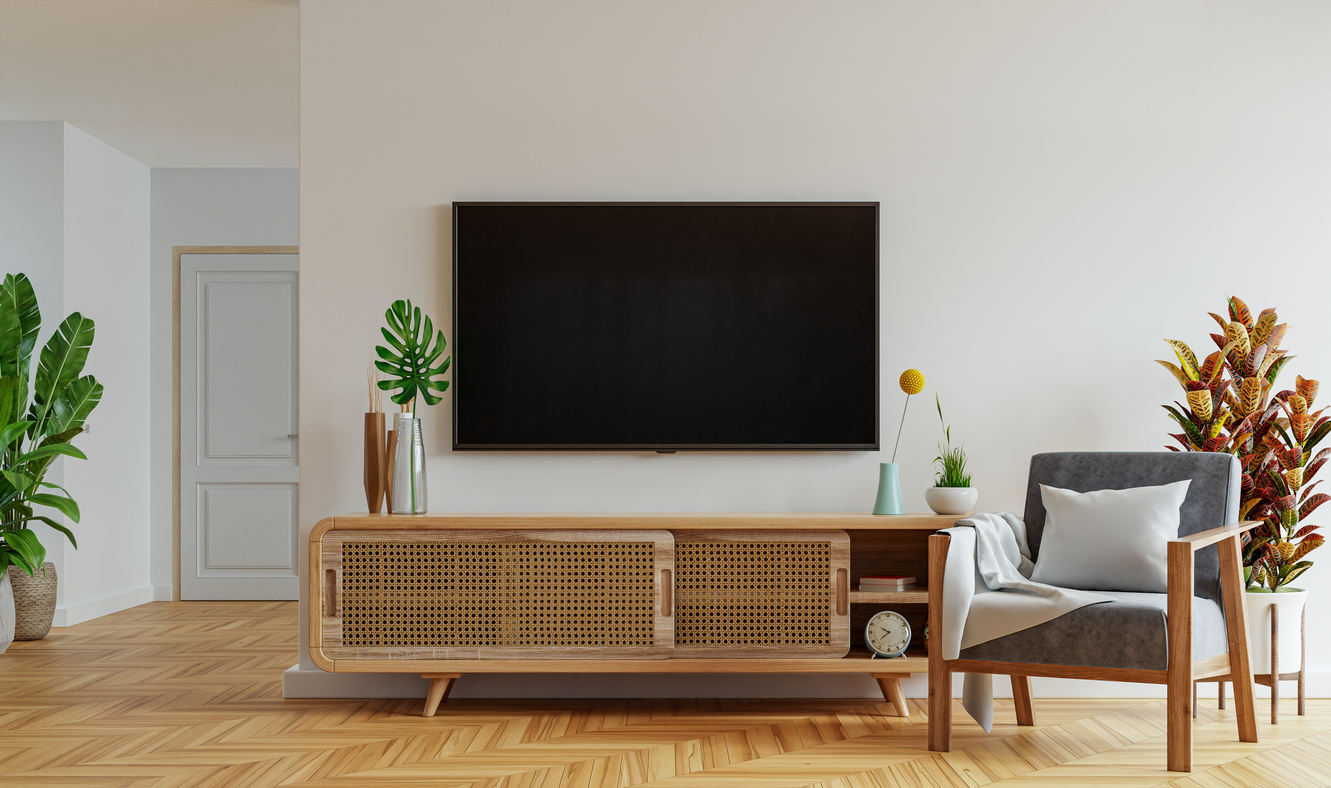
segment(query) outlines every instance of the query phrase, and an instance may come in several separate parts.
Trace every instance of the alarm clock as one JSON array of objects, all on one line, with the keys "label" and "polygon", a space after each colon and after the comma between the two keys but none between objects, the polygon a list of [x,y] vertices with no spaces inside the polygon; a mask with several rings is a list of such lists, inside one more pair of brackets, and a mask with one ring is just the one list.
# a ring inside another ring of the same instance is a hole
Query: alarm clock
[{"label": "alarm clock", "polygon": [[864,636],[865,643],[874,656],[888,658],[902,656],[911,640],[911,627],[903,615],[891,610],[883,610],[871,617],[866,626]]}]

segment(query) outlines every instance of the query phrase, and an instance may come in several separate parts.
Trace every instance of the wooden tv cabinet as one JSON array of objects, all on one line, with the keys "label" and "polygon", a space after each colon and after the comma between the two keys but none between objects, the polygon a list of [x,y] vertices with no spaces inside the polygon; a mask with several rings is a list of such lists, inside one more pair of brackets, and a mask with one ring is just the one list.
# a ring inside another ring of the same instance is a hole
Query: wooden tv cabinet
[{"label": "wooden tv cabinet", "polygon": [[[322,520],[309,535],[310,655],[319,668],[329,672],[416,673],[433,680],[424,713],[430,717],[459,676],[469,673],[857,673],[874,676],[900,716],[909,714],[899,679],[929,671],[923,637],[928,609],[928,536],[960,518],[922,513],[892,516],[852,513],[634,513],[630,514],[510,514],[344,515]],[[877,611],[891,608],[907,616],[915,637],[904,658],[872,660],[861,639],[866,620]],[[853,591],[860,576],[885,573],[918,575],[920,587],[897,594]]]}]

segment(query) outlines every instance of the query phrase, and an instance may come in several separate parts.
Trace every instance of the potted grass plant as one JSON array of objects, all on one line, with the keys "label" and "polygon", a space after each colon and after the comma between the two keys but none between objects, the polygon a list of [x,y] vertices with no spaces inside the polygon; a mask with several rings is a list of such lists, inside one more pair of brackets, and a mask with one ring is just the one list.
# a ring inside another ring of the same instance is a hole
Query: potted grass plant
[{"label": "potted grass plant", "polygon": [[[1315,491],[1315,476],[1331,456],[1331,448],[1316,449],[1331,431],[1331,417],[1311,409],[1318,392],[1318,381],[1296,377],[1295,388],[1275,391],[1276,380],[1290,357],[1280,346],[1287,330],[1274,309],[1265,309],[1255,318],[1242,299],[1230,297],[1226,316],[1210,313],[1221,331],[1210,335],[1217,348],[1202,361],[1185,342],[1167,339],[1178,363],[1161,361],[1185,391],[1185,401],[1164,407],[1183,432],[1171,436],[1180,445],[1170,450],[1221,452],[1237,455],[1242,467],[1240,519],[1263,521],[1244,536],[1244,570],[1252,663],[1254,674],[1287,673],[1301,669],[1300,620],[1309,592],[1292,584],[1314,564],[1306,557],[1325,542],[1317,526],[1307,521],[1331,496]],[[1270,620],[1272,615],[1280,617],[1279,666],[1271,666]]]},{"label": "potted grass plant", "polygon": [[945,442],[938,445],[939,454],[934,459],[934,464],[938,467],[934,486],[925,490],[926,502],[935,513],[942,514],[966,514],[973,511],[978,499],[978,490],[971,486],[972,475],[967,472],[966,466],[968,458],[963,447],[952,447],[950,441],[950,427],[945,422],[941,409],[941,400],[936,394],[936,405],[945,437]]}]

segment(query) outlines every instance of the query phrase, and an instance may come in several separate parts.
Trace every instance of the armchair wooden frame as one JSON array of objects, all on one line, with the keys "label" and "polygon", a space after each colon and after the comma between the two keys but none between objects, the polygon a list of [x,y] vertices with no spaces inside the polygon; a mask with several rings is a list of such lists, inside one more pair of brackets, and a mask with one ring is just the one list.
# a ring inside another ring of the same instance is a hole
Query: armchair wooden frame
[{"label": "armchair wooden frame", "polygon": [[[1169,667],[1165,670],[1072,666],[943,658],[941,638],[944,578],[950,535],[938,533],[929,537],[929,630],[936,634],[928,641],[929,675],[929,750],[948,753],[951,745],[952,672],[1002,674],[1011,676],[1018,725],[1035,725],[1030,686],[1031,676],[1162,684],[1167,686],[1167,768],[1171,771],[1192,771],[1192,709],[1194,680],[1230,674],[1234,677],[1235,702],[1240,742],[1257,742],[1257,735],[1242,578],[1241,534],[1260,523],[1249,521],[1212,529],[1168,542],[1167,631]],[[1193,660],[1192,611],[1194,587],[1194,557],[1197,550],[1212,544],[1218,544],[1222,593],[1229,653],[1198,661]]]}]

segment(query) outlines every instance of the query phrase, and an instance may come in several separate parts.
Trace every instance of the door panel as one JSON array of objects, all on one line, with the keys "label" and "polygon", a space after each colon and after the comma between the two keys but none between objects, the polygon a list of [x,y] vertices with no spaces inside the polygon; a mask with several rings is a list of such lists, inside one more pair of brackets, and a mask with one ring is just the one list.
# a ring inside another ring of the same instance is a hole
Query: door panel
[{"label": "door panel", "polygon": [[296,330],[296,274],[221,273],[211,272],[198,274],[199,338],[201,383],[198,393],[200,443],[199,465],[296,465],[295,442],[286,436],[296,432],[295,395],[297,368],[294,341]]},{"label": "door panel", "polygon": [[200,484],[199,522],[203,538],[202,560],[199,570],[200,576],[228,574],[225,570],[243,569],[256,570],[287,570],[278,575],[289,575],[296,567],[296,485],[290,484]]},{"label": "door panel", "polygon": [[181,599],[298,599],[297,504],[298,463],[297,408],[298,256],[292,254],[182,254],[181,259]]}]

